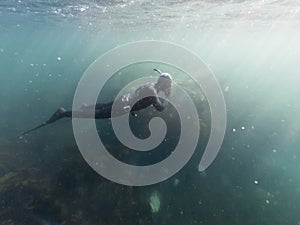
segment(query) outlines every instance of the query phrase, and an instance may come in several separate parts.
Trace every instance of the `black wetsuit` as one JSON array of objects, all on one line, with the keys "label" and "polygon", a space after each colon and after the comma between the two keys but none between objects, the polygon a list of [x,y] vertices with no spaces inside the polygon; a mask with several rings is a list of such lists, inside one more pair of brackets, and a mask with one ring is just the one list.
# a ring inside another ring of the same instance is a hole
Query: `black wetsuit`
[{"label": "black wetsuit", "polygon": [[[133,113],[142,109],[144,109],[152,105],[159,111],[163,111],[168,102],[160,98],[155,88],[153,83],[149,83],[137,89],[134,94],[127,94],[120,97],[116,99],[112,102],[106,103],[99,103],[95,105],[86,106],[76,111],[67,111],[63,108],[59,108],[48,120],[34,128],[22,133],[21,135],[27,134],[31,132],[65,117],[82,118],[92,118],[101,119],[114,117],[123,115],[130,112]],[[90,110],[94,108],[95,110],[95,114],[92,114]],[[114,102],[116,107],[112,111]]]},{"label": "black wetsuit", "polygon": [[[155,110],[162,111],[166,106],[168,101],[165,101],[159,97],[153,84],[147,84],[137,89],[134,94],[130,94],[124,95],[117,99],[113,102],[105,103],[99,103],[95,105],[86,106],[82,110],[74,111],[67,111],[63,112],[57,117],[55,121],[64,117],[88,118],[90,118],[90,113],[87,111],[95,107],[95,114],[94,118],[98,119],[109,118],[116,116],[124,115],[130,111],[131,112],[140,111],[138,110],[144,109],[152,105],[157,109]],[[112,111],[112,106],[115,101],[116,107],[113,113]],[[139,99],[141,95],[148,96],[137,101],[134,100]],[[132,106],[131,102],[134,102]]]}]

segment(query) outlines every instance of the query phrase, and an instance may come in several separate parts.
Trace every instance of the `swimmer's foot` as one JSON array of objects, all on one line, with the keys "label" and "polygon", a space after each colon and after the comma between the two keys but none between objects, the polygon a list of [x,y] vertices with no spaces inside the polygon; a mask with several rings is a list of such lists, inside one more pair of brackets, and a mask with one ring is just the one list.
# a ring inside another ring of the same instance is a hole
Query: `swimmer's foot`
[{"label": "swimmer's foot", "polygon": [[67,111],[62,107],[61,107],[46,121],[47,125],[48,123],[52,123],[63,117],[63,114]]}]

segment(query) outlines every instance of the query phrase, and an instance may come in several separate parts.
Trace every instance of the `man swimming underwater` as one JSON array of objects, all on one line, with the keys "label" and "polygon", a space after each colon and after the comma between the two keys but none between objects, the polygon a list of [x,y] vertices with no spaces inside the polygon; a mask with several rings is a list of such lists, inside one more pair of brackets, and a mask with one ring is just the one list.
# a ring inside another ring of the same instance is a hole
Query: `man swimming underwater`
[{"label": "man swimming underwater", "polygon": [[[144,109],[152,105],[154,106],[156,110],[160,111],[164,110],[168,102],[161,99],[158,95],[159,92],[163,91],[167,98],[171,95],[172,76],[168,73],[162,73],[159,69],[154,69],[154,71],[158,72],[160,75],[156,83],[148,83],[140,87],[132,94],[127,94],[120,97],[116,99],[112,102],[106,103],[99,103],[95,105],[90,105],[88,106],[84,105],[77,111],[66,111],[62,106],[45,122],[38,126],[23,133],[22,135],[24,135],[39,128],[52,123],[62,118],[68,117],[81,118],[91,118],[90,110],[95,109],[95,114],[92,118],[101,119],[124,115],[130,111],[133,115],[137,111]],[[113,102],[117,107],[113,113],[112,110]],[[146,96],[148,97],[141,98],[141,96]]]}]

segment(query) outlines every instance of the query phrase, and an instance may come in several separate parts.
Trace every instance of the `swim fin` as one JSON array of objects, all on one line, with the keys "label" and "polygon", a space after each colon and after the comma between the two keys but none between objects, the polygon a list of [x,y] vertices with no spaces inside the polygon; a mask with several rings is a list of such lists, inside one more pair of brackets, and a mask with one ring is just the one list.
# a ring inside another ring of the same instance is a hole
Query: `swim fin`
[{"label": "swim fin", "polygon": [[45,122],[41,124],[36,127],[22,133],[20,136],[23,136],[29,133],[42,127],[48,124],[49,123]]},{"label": "swim fin", "polygon": [[47,121],[37,126],[36,127],[22,133],[21,136],[25,135],[29,133],[42,127],[54,122],[59,119],[62,118],[63,113],[67,111],[62,107],[60,107]]}]

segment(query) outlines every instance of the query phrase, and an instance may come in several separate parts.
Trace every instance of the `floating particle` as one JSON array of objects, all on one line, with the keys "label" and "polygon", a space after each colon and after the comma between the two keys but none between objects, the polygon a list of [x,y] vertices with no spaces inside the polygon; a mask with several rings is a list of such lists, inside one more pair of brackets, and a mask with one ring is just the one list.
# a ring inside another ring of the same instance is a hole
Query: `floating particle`
[{"label": "floating particle", "polygon": [[86,8],[82,7],[79,9],[81,13],[82,12],[83,12],[87,10]]},{"label": "floating particle", "polygon": [[270,202],[267,198],[265,202],[267,203],[265,204],[267,204],[271,203]]},{"label": "floating particle", "polygon": [[32,83],[34,81],[30,80],[29,79],[29,83]]},{"label": "floating particle", "polygon": [[58,55],[57,60],[60,61],[61,59],[60,55],[59,57]]},{"label": "floating particle", "polygon": [[253,182],[256,184],[258,184],[258,181],[256,180]]},{"label": "floating particle", "polygon": [[176,187],[177,187],[180,181],[178,181],[180,180],[176,178],[174,181],[173,185]]},{"label": "floating particle", "polygon": [[226,86],[224,90],[226,92],[230,91],[229,90],[229,86]]},{"label": "floating particle", "polygon": [[275,153],[277,152],[277,149],[272,149],[272,152]]},{"label": "floating particle", "polygon": [[124,106],[123,109],[127,112],[131,111],[130,110],[130,106]]},{"label": "floating particle", "polygon": [[152,212],[153,213],[157,213],[159,211],[160,207],[160,199],[157,192],[153,192],[150,197],[149,202]]},{"label": "floating particle", "polygon": [[245,127],[243,126],[240,128],[243,130],[245,130]]},{"label": "floating particle", "polygon": [[231,130],[234,132],[236,132],[236,129],[234,128]]}]

